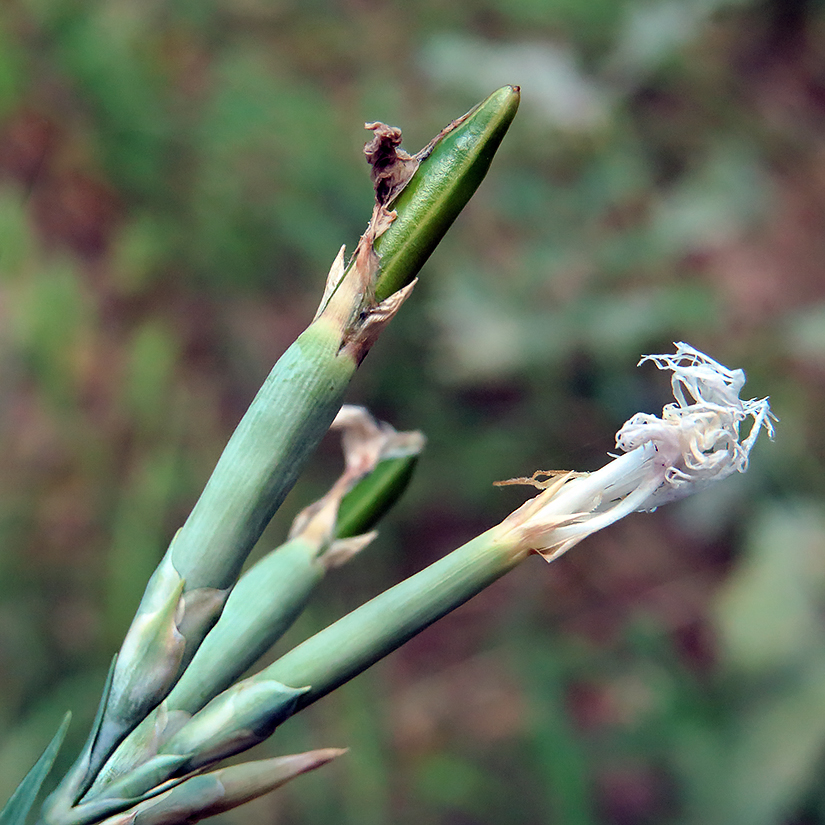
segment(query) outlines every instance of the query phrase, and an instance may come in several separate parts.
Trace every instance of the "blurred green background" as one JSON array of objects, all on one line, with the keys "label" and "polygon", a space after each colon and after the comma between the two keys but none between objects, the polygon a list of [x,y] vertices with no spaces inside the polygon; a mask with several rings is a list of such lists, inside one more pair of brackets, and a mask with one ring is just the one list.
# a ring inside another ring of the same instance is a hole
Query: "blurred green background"
[{"label": "blurred green background", "polygon": [[[367,359],[349,397],[402,429],[422,428],[430,440],[412,488],[365,554],[331,576],[290,639],[299,639],[498,521],[525,497],[518,488],[495,489],[490,482],[543,469],[594,469],[604,461],[616,429],[636,410],[658,411],[668,395],[667,377],[635,361],[683,339],[749,375],[748,396],[770,395],[780,421],[776,443],[756,446],[750,472],[679,506],[626,519],[550,566],[532,560],[361,677],[284,726],[262,752],[349,745],[347,757],[221,820],[227,824],[445,825],[710,823],[806,825],[825,822],[825,519],[822,505],[825,380],[825,4],[811,0],[478,0],[470,2],[347,0],[5,0],[0,6],[0,799],[7,796],[45,745],[67,707],[76,713],[61,768],[84,738],[105,674],[152,569],[197,496],[228,436],[274,361],[312,316],[329,265],[342,242],[352,248],[368,217],[372,194],[361,151],[364,121],[379,119],[403,127],[410,152],[500,84],[521,84],[522,108],[485,183],[425,269],[416,293]],[[325,444],[263,542],[277,544],[296,510],[324,490],[340,464],[336,443]]]}]

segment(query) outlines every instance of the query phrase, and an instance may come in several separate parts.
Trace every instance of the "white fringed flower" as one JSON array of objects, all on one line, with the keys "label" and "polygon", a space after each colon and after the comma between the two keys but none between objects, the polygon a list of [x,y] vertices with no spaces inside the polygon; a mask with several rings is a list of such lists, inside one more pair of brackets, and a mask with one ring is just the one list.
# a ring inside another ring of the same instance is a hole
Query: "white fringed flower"
[{"label": "white fringed flower", "polygon": [[[686,497],[737,471],[745,472],[751,450],[762,427],[773,438],[773,417],[766,398],[743,401],[738,396],[745,383],[744,371],[728,369],[687,344],[677,342],[675,355],[645,355],[638,364],[651,361],[660,369],[671,369],[675,402],[664,407],[661,417],[637,412],[616,434],[616,447],[624,453],[595,473],[566,473],[545,481],[535,480],[540,475],[556,475],[538,472],[533,479],[518,479],[510,483],[530,483],[546,489],[526,503],[503,522],[503,526],[519,531],[521,542],[551,561],[587,536],[636,511],[650,511],[659,506]],[[740,425],[752,418],[747,435],[740,441]]]}]

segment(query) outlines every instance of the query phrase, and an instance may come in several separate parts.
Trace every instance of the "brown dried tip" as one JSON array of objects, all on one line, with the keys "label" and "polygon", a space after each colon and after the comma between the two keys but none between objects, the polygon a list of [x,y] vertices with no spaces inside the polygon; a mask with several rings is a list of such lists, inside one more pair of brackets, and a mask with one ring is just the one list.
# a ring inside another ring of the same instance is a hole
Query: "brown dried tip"
[{"label": "brown dried tip", "polygon": [[556,480],[561,477],[565,477],[564,482],[570,478],[579,477],[588,475],[588,473],[582,472],[562,470],[552,470],[548,471],[538,470],[530,477],[521,477],[492,482],[494,486],[500,486],[523,485],[532,486],[542,490],[546,489],[556,483]]},{"label": "brown dried tip", "polygon": [[365,128],[373,131],[375,137],[364,146],[365,156],[371,167],[371,178],[373,182],[377,205],[384,206],[388,205],[404,188],[418,167],[419,159],[398,148],[401,144],[402,134],[401,129],[379,122],[365,124]]}]

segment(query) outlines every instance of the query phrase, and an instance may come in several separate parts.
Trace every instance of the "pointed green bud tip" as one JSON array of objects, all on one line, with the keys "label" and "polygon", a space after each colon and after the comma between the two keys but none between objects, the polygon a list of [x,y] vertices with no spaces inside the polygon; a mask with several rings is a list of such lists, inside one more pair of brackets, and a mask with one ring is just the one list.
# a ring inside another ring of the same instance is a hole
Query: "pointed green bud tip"
[{"label": "pointed green bud tip", "polygon": [[[410,283],[482,181],[503,138],[518,109],[520,98],[519,86],[507,86],[500,88],[469,112],[445,128],[424,150],[414,157],[418,162],[418,167],[407,183],[388,205],[397,215],[385,232],[376,239],[374,247],[380,258],[380,270],[375,288],[376,300],[381,301]],[[407,167],[407,158],[402,155],[401,162]]]},{"label": "pointed green bud tip", "polygon": [[300,696],[306,692],[307,688],[293,688],[269,679],[247,679],[234,685],[216,697],[181,727],[162,748],[162,753],[187,755],[190,759],[189,769],[199,768],[249,748],[267,738],[279,724],[291,715]]},{"label": "pointed green bud tip", "polygon": [[494,155],[516,113],[520,97],[519,87],[507,86],[499,89],[467,114],[449,124],[420,152],[413,156],[400,149],[401,130],[379,122],[366,124],[375,136],[364,148],[375,190],[375,202],[372,217],[347,266],[341,251],[333,264],[315,320],[341,338],[336,352],[359,364],[412,291],[417,274],[484,178]]},{"label": "pointed green bud tip", "polygon": [[[290,539],[299,537],[322,546],[333,542],[341,549],[341,540],[347,540],[367,534],[402,494],[409,481],[418,456],[427,441],[419,431],[398,432],[389,424],[376,420],[365,407],[344,404],[330,427],[341,433],[346,469],[325,496],[299,513],[290,531]],[[335,551],[336,561],[325,554],[325,566],[336,566],[358,548],[349,541],[343,557]]]},{"label": "pointed green bud tip", "polygon": [[303,753],[246,763],[229,767],[217,772],[225,791],[224,801],[236,805],[275,789],[294,778],[302,774],[318,768],[346,753],[347,749],[333,748],[324,748]]},{"label": "pointed green bud tip", "polygon": [[399,432],[387,423],[376,420],[366,408],[344,404],[332,426],[343,431],[342,439],[348,476],[352,479],[340,502],[335,525],[335,538],[341,540],[368,533],[401,496],[408,485],[418,458],[426,443],[424,435],[418,431]]},{"label": "pointed green bud tip", "polygon": [[297,776],[320,767],[347,751],[344,749],[327,748],[304,753],[239,764],[187,779],[175,787],[157,796],[144,800],[127,811],[104,820],[100,825],[169,825],[173,823],[193,823],[224,812],[271,792]]}]

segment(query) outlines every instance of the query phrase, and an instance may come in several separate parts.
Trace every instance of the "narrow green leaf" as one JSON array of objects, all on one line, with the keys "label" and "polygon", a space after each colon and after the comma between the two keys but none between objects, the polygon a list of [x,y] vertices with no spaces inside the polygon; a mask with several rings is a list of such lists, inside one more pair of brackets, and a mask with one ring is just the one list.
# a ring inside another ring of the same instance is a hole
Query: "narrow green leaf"
[{"label": "narrow green leaf", "polygon": [[173,788],[155,797],[146,799],[122,814],[105,820],[103,825],[118,825],[123,822],[137,825],[169,825],[176,822],[194,823],[204,818],[222,813],[272,791],[299,775],[318,768],[345,752],[341,749],[328,748],[299,754],[243,763],[198,776],[192,776]]},{"label": "narrow green leaf", "polygon": [[88,776],[90,755],[100,729],[110,693],[117,661],[117,655],[112,660],[97,711],[88,737],[81,752],[70,769],[46,800],[43,806],[42,817],[44,821],[60,821],[77,801],[90,780]]},{"label": "narrow green leaf", "polygon": [[67,712],[57,732],[41,756],[19,785],[0,813],[0,825],[24,825],[29,813],[44,782],[48,775],[65,737],[71,718],[71,713]]}]

